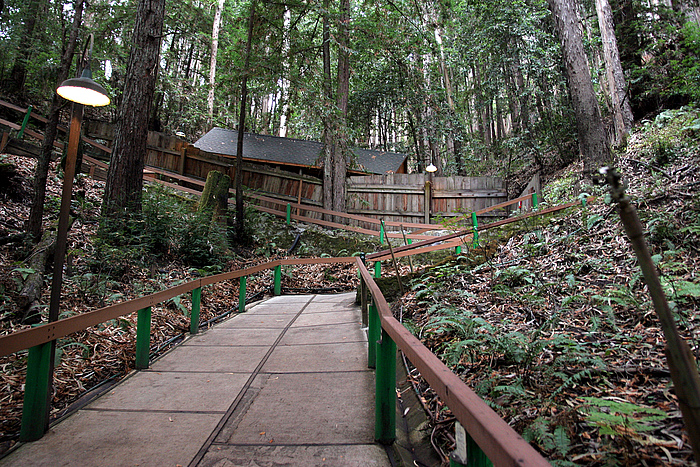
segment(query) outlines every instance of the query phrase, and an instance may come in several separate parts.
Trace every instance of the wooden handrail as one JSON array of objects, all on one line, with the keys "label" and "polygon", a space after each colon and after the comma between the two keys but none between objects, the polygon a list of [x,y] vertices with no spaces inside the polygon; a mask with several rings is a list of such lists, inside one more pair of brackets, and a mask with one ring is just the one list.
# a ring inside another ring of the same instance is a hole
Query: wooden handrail
[{"label": "wooden handrail", "polygon": [[[410,245],[406,245],[395,248],[393,253],[397,257],[407,256],[437,249],[445,249],[454,245],[443,245],[443,248],[435,248],[430,250],[411,252],[434,244],[440,242],[444,242],[469,235],[473,234],[473,229],[469,229],[442,236],[432,237],[428,240],[421,241]],[[527,218],[547,214],[565,209],[581,204],[581,201],[575,201],[537,211],[536,211],[478,226],[477,231],[483,231],[511,223],[520,221]],[[370,260],[383,261],[390,257],[391,253],[388,249],[382,251],[370,254],[365,257]],[[591,203],[595,201],[597,197],[592,196],[587,198],[587,202]]]},{"label": "wooden handrail", "polygon": [[357,266],[363,280],[371,294],[378,309],[382,327],[394,341],[433,389],[447,405],[458,420],[495,466],[551,466],[548,462],[528,443],[516,432],[434,354],[416,337],[398,321],[394,317],[382,293],[362,261],[358,257]]},{"label": "wooden handrail", "polygon": [[63,319],[0,337],[0,357],[7,355],[58,339],[112,319],[132,313],[144,308],[153,306],[164,301],[197,288],[223,281],[250,275],[282,265],[326,264],[337,263],[350,263],[355,262],[355,257],[340,257],[338,258],[294,258],[270,261],[259,265],[194,280],[155,293]]}]

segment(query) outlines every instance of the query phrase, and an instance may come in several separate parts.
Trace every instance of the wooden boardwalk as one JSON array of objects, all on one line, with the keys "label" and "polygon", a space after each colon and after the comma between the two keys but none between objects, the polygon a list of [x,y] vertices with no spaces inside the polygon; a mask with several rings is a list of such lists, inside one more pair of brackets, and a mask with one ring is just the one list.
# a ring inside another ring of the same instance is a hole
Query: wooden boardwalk
[{"label": "wooden boardwalk", "polygon": [[186,466],[261,466],[300,465],[391,466],[384,448],[374,443],[374,373],[367,368],[367,338],[361,327],[360,309],[353,304],[355,293],[335,295],[291,295],[276,297],[260,303],[205,332],[190,338],[153,363],[148,370],[136,372],[105,394],[52,428],[41,440],[24,444],[0,461],[0,466]]}]

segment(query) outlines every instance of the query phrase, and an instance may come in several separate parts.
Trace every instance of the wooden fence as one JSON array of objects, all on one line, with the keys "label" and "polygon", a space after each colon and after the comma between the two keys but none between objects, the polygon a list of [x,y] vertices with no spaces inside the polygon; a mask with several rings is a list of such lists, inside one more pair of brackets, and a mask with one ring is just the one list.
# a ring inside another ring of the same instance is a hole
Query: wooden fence
[{"label": "wooden fence", "polygon": [[[444,218],[466,215],[508,200],[503,179],[492,177],[437,177],[427,174],[387,174],[385,175],[355,176],[348,178],[347,193],[347,212],[372,217],[381,217],[387,220],[399,222],[419,222],[428,223]],[[490,211],[483,216],[500,216],[507,215],[505,211]]]},{"label": "wooden fence", "polygon": [[[493,177],[436,177],[429,174],[388,174],[349,177],[347,184],[347,213],[402,223],[432,223],[476,212],[507,200],[504,180]],[[210,170],[217,170],[227,174],[233,180],[235,176],[235,158],[202,151],[178,137],[149,131],[147,143],[146,173],[165,181],[182,184],[192,189],[182,177],[204,180]],[[242,182],[245,187],[263,196],[287,202],[321,207],[323,192],[322,181],[312,170],[300,168],[297,174],[273,165],[248,161],[243,163]],[[114,126],[104,122],[86,120],[83,125],[86,154],[107,162],[114,135]],[[106,172],[103,166],[84,164],[82,170],[97,178],[106,178]],[[508,215],[503,209],[487,212],[484,217]],[[18,112],[25,110],[0,101],[0,105]],[[352,224],[365,228],[372,227],[359,220],[351,220]],[[262,206],[276,209],[279,204],[262,201]],[[320,218],[322,214],[309,211],[308,217]],[[46,120],[32,112],[32,116],[43,123]],[[32,132],[33,137],[40,139],[42,135]],[[179,175],[180,179],[168,175]]]}]

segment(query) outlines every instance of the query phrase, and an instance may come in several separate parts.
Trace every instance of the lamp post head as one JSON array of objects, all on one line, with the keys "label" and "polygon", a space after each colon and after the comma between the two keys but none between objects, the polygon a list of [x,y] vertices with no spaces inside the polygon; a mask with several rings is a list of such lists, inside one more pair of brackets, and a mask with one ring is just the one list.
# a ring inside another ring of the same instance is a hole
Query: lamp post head
[{"label": "lamp post head", "polygon": [[85,67],[80,78],[71,78],[66,80],[58,87],[57,92],[60,96],[70,101],[95,107],[109,105],[110,99],[105,89],[93,80],[91,70],[89,67]]},{"label": "lamp post head", "polygon": [[431,162],[426,168],[425,170],[430,173],[433,173],[437,171],[437,167]]}]

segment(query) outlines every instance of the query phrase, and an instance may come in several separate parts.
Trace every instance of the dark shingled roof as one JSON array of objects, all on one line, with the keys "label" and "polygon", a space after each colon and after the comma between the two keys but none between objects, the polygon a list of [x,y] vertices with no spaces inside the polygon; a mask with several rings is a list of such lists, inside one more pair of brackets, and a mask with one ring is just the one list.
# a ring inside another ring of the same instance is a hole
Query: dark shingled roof
[{"label": "dark shingled roof", "polygon": [[[319,142],[250,133],[245,133],[243,145],[244,159],[300,166],[319,167],[319,163],[323,144]],[[404,154],[357,148],[351,148],[355,156],[355,161],[350,164],[351,169],[376,174],[382,174],[398,170],[406,158]],[[208,152],[225,156],[236,156],[236,151],[238,131],[219,128],[214,128],[193,144],[196,148]]]}]

